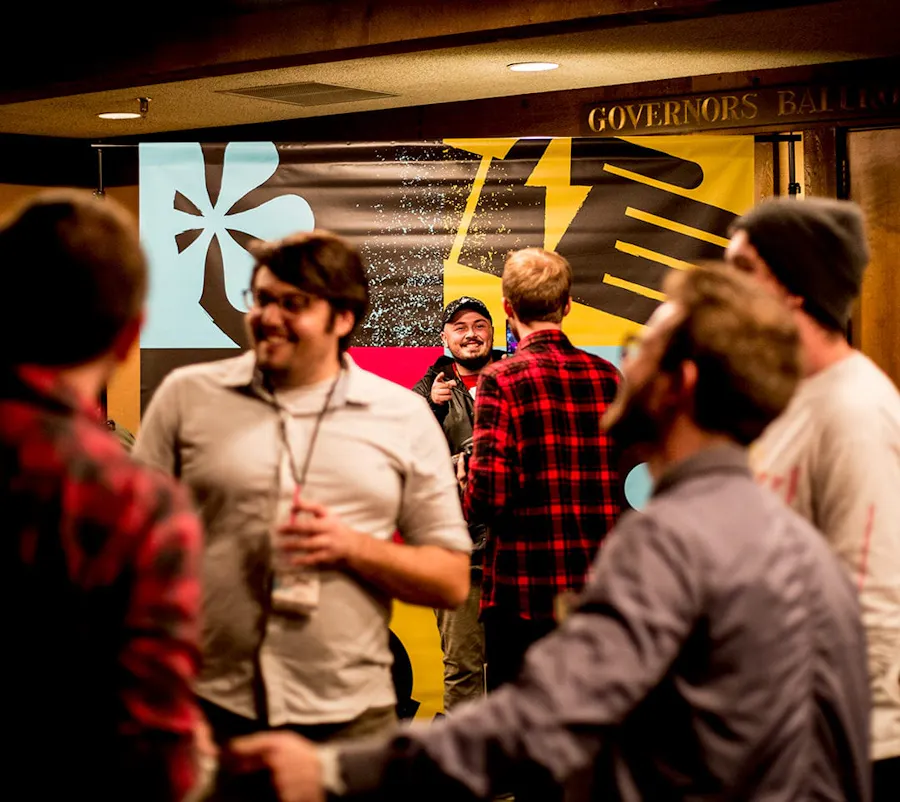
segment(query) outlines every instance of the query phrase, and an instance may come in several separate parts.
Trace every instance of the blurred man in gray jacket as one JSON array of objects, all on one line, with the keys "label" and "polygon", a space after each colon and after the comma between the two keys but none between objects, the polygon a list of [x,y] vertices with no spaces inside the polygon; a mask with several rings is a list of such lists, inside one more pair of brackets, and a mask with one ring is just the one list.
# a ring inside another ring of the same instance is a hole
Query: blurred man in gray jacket
[{"label": "blurred man in gray jacket", "polygon": [[489,799],[496,788],[554,783],[559,797],[573,800],[869,800],[868,693],[864,637],[854,587],[819,533],[752,479],[744,449],[787,404],[799,379],[798,334],[790,316],[776,300],[733,271],[698,268],[680,275],[641,338],[630,343],[623,364],[624,384],[605,421],[625,445],[641,447],[656,481],[653,497],[642,513],[627,513],[607,538],[576,607],[560,628],[529,650],[520,679],[430,727],[406,729],[393,739],[339,748],[317,748],[288,734],[268,733],[233,743],[235,766],[245,770],[267,768],[284,802],[315,802],[327,792],[356,799],[435,800]]}]

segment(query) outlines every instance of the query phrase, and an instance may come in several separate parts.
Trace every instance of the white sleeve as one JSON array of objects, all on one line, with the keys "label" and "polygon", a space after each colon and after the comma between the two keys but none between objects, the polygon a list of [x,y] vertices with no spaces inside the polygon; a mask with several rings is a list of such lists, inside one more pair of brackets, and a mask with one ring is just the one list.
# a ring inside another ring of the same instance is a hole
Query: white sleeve
[{"label": "white sleeve", "polygon": [[410,410],[408,429],[410,454],[403,488],[398,524],[403,541],[415,545],[436,545],[456,551],[471,552],[471,540],[462,513],[457,484],[446,439],[427,403],[417,395]]},{"label": "white sleeve", "polygon": [[814,522],[828,540],[832,548],[850,570],[854,581],[860,589],[875,576],[889,573],[900,579],[900,479],[900,451],[880,437],[877,429],[864,425],[849,427],[844,421],[836,420],[822,431],[819,452],[814,471]]}]

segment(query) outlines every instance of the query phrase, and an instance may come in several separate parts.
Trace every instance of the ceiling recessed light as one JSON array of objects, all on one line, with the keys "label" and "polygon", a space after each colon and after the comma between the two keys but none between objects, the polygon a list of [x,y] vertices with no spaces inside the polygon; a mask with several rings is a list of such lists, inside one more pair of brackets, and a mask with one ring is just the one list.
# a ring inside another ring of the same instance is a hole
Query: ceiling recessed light
[{"label": "ceiling recessed light", "polygon": [[150,97],[141,97],[136,99],[138,102],[138,110],[130,112],[128,111],[112,111],[100,113],[97,116],[102,119],[109,120],[131,120],[146,117],[148,113]]},{"label": "ceiling recessed light", "polygon": [[547,62],[520,62],[507,65],[511,71],[522,72],[536,72],[553,70],[559,67],[559,63]]}]

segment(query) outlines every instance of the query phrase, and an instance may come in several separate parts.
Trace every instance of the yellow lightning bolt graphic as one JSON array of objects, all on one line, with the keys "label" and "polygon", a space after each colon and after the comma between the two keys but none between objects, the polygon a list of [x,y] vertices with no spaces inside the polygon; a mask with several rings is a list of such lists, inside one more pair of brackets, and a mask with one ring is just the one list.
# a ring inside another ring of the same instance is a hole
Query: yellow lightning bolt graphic
[{"label": "yellow lightning bolt graphic", "polygon": [[591,186],[572,186],[571,181],[571,158],[572,138],[553,138],[545,152],[526,182],[526,186],[546,188],[544,249],[554,250],[560,241],[591,190]]},{"label": "yellow lightning bolt graphic", "polygon": [[[461,264],[459,260],[493,159],[504,159],[519,138],[498,139],[444,139],[445,145],[472,153],[481,157],[450,252],[444,262],[444,303],[462,295],[472,295],[486,303],[495,325],[496,346],[503,347],[503,323],[505,316],[501,301],[502,297],[501,278]],[[529,179],[528,184],[547,187],[544,248],[555,248],[589,193],[591,187],[571,186],[571,138],[553,139]],[[640,324],[579,303],[574,303],[570,314],[566,319],[566,330],[575,345],[619,344],[624,336],[641,330]]]},{"label": "yellow lightning bolt graphic", "polygon": [[[499,138],[495,139],[445,139],[444,144],[454,148],[476,154],[481,157],[448,258],[444,260],[444,303],[462,295],[472,295],[485,302],[494,321],[503,321],[505,316],[502,306],[498,278],[461,264],[459,260],[493,159],[504,159],[519,138]],[[502,344],[503,333],[501,328],[498,342]]]},{"label": "yellow lightning bolt graphic", "polygon": [[445,267],[459,265],[459,258],[484,185],[493,158],[503,159],[518,140],[517,138],[498,138],[485,140],[447,139],[443,142],[452,147],[481,156],[481,161],[477,170],[464,212],[455,236],[454,242],[447,260],[445,260]]}]

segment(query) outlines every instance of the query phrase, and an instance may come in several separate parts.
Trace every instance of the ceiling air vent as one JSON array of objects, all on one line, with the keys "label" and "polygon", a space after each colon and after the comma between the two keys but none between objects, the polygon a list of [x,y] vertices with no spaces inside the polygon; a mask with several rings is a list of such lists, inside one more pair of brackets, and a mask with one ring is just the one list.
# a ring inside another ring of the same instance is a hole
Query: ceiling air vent
[{"label": "ceiling air vent", "polygon": [[395,94],[365,90],[313,82],[273,85],[232,90],[226,90],[222,93],[239,95],[302,106],[315,106],[367,100],[386,97],[395,97]]}]

